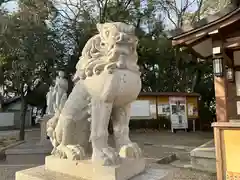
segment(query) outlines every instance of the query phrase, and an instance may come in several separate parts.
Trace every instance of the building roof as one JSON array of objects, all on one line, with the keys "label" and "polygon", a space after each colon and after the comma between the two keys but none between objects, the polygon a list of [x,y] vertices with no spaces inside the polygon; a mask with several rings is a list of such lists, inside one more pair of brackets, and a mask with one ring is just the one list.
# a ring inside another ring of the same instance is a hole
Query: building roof
[{"label": "building roof", "polygon": [[236,7],[236,5],[232,3],[228,5],[220,11],[212,15],[207,16],[207,17],[202,19],[195,23],[191,26],[189,26],[186,28],[183,27],[183,28],[173,30],[169,32],[169,38],[177,38],[178,36],[182,36],[190,33],[194,31],[196,31],[206,26],[207,25],[212,25],[216,24],[220,21],[225,19],[228,18],[234,14],[238,13],[240,10],[240,8],[238,4]]},{"label": "building roof", "polygon": [[186,96],[199,97],[200,95],[199,93],[195,93],[179,92],[140,92],[139,96]]},{"label": "building roof", "polygon": [[240,8],[239,4],[230,4],[219,12],[213,15],[203,19],[198,22],[191,28],[187,30],[175,30],[175,35],[172,31],[172,35],[170,38],[172,41],[172,45],[174,46],[178,45],[183,47],[197,57],[204,59],[212,59],[212,53],[213,43],[212,38],[214,37],[215,43],[217,38],[218,41],[222,41],[221,48],[228,50],[233,50],[240,49],[240,39],[239,35],[240,23]]}]

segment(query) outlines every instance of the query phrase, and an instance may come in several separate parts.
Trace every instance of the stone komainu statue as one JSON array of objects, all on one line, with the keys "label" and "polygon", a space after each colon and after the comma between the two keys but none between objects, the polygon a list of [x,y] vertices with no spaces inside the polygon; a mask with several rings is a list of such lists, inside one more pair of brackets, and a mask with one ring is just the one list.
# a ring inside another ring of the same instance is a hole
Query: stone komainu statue
[{"label": "stone komainu statue", "polygon": [[[76,160],[81,160],[85,158],[86,147],[90,139],[92,146],[92,161],[98,161],[103,163],[103,165],[109,165],[116,164],[120,158],[140,158],[142,154],[141,150],[136,143],[131,142],[129,135],[130,105],[137,97],[141,89],[141,82],[139,68],[137,64],[138,57],[136,52],[137,42],[137,38],[134,33],[135,29],[133,26],[118,22],[111,23],[97,24],[98,34],[94,36],[86,43],[79,61],[76,66],[76,75],[81,79],[77,81],[60,114],[56,113],[54,117],[47,122],[47,131],[52,143],[54,147],[52,154],[61,158]],[[116,146],[116,150],[108,146],[108,127],[110,116],[112,121]]]}]

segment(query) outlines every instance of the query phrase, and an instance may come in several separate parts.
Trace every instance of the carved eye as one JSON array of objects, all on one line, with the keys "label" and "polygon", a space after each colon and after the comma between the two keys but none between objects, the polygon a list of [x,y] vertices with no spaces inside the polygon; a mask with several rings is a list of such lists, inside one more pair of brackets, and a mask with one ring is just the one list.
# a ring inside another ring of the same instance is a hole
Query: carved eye
[{"label": "carved eye", "polygon": [[109,31],[107,31],[105,32],[106,36],[109,36]]},{"label": "carved eye", "polygon": [[105,43],[104,42],[101,42],[100,46],[103,46],[101,47],[105,46]]}]

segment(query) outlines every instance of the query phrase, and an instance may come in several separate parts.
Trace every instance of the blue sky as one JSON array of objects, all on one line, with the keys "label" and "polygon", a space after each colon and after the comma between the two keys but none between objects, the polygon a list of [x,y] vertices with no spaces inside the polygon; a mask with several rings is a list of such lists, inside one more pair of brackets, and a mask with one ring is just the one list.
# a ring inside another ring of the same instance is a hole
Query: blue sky
[{"label": "blue sky", "polygon": [[11,1],[3,5],[3,7],[10,11],[15,11],[17,8],[18,7],[16,1]]}]

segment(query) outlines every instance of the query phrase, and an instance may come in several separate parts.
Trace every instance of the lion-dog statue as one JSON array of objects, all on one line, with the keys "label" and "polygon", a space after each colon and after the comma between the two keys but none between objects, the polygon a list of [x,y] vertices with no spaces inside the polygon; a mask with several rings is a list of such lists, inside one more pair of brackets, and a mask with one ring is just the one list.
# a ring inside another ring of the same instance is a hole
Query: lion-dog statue
[{"label": "lion-dog statue", "polygon": [[[53,145],[52,155],[58,156],[60,158],[75,160],[83,160],[86,156],[86,140],[91,142],[92,148],[92,162],[100,162],[104,165],[113,165],[118,163],[121,158],[138,158],[142,157],[142,152],[138,145],[130,140],[129,135],[129,125],[131,109],[131,104],[137,97],[141,89],[141,83],[139,67],[137,64],[138,56],[136,51],[138,40],[136,36],[134,27],[121,22],[115,22],[111,23],[97,24],[98,34],[89,39],[82,51],[82,54],[76,66],[76,74],[79,78],[67,100],[62,110],[54,115],[47,123],[47,132]],[[108,143],[108,126],[110,118],[112,121],[116,148],[110,147]]]}]

